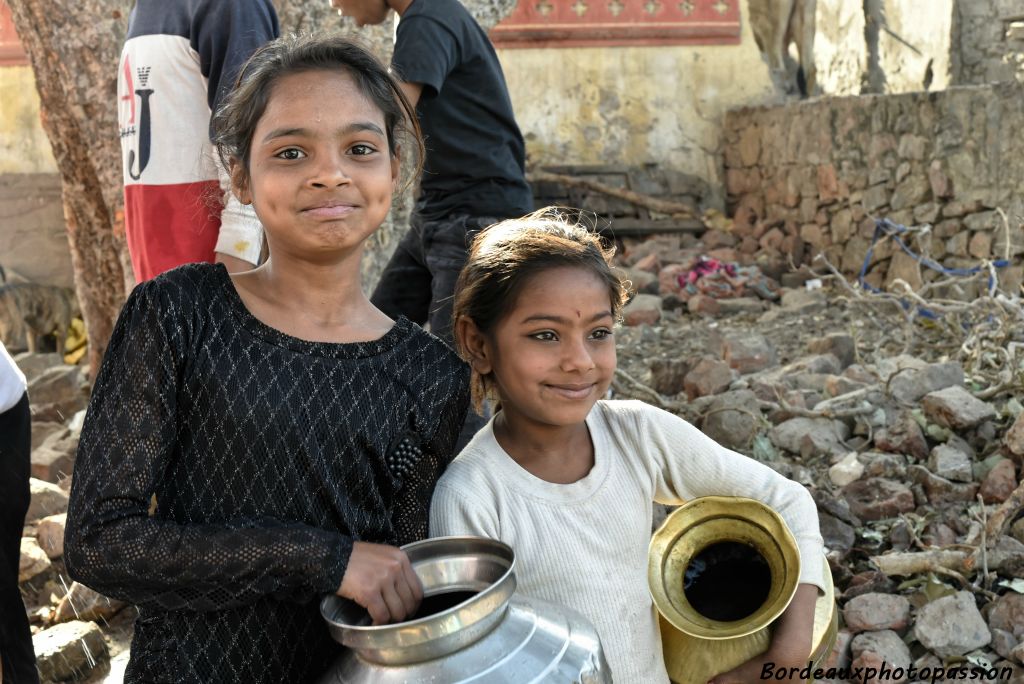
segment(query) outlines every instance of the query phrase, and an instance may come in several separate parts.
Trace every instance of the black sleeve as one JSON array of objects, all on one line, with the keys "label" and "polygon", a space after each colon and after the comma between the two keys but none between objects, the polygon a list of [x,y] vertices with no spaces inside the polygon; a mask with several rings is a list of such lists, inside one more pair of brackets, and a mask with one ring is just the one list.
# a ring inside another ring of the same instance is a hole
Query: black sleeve
[{"label": "black sleeve", "polygon": [[445,27],[431,18],[420,16],[413,16],[401,20],[398,25],[395,47],[392,59],[392,67],[397,77],[406,82],[423,84],[423,97],[433,97],[440,93],[448,76],[460,60],[460,48],[455,36]]},{"label": "black sleeve", "polygon": [[430,505],[436,484],[455,455],[454,448],[464,423],[469,405],[468,368],[461,364],[451,370],[451,390],[443,399],[444,403],[434,424],[420,427],[415,436],[398,444],[398,450],[408,453],[410,449],[416,454],[416,465],[407,470],[401,487],[397,493],[393,525],[399,538],[397,543],[401,545],[426,538],[429,533],[428,520]]},{"label": "black sleeve", "polygon": [[208,81],[208,101],[211,111],[215,112],[222,101],[231,90],[241,67],[258,48],[279,36],[279,22],[274,8],[269,0],[204,0],[199,2],[192,18],[190,44],[199,53],[201,72]]},{"label": "black sleeve", "polygon": [[153,495],[159,499],[162,475],[177,452],[177,387],[185,367],[192,336],[190,318],[198,293],[163,287],[157,279],[138,286],[121,311],[97,378],[82,433],[74,472],[65,538],[65,562],[70,577],[106,595],[141,605],[155,605],[167,609],[215,610],[243,605],[267,595],[304,600],[316,594],[337,591],[352,549],[352,538],[300,523],[264,518],[235,519],[219,524],[201,523],[183,524],[148,513]]}]

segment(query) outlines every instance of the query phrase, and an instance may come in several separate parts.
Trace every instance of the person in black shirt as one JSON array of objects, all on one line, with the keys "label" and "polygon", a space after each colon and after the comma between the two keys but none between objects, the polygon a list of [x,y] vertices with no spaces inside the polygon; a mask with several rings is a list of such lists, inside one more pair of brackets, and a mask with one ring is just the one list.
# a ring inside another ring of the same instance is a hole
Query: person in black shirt
[{"label": "person in black shirt", "polygon": [[82,434],[73,480],[65,544],[65,563],[71,577],[109,596],[135,603],[139,609],[125,682],[312,682],[328,668],[341,647],[332,641],[314,598],[329,592],[363,604],[375,624],[403,620],[417,608],[423,591],[404,553],[396,546],[426,537],[429,504],[435,483],[448,462],[468,404],[468,372],[449,347],[402,316],[393,321],[373,306],[360,288],[360,259],[365,239],[384,221],[398,178],[397,140],[412,110],[397,84],[371,54],[340,37],[277,40],[260,49],[247,64],[215,122],[216,140],[240,201],[252,204],[265,229],[270,258],[258,269],[231,276],[221,264],[189,264],[137,286],[122,309],[96,382]]},{"label": "person in black shirt", "polygon": [[391,316],[404,315],[421,324],[429,321],[431,331],[451,343],[452,294],[473,234],[497,220],[522,216],[532,211],[532,193],[525,179],[525,150],[501,67],[486,33],[458,0],[332,0],[332,5],[361,25],[380,24],[392,9],[400,15],[391,67],[416,110],[423,131],[427,153],[411,227],[398,245],[371,298],[374,304]]}]

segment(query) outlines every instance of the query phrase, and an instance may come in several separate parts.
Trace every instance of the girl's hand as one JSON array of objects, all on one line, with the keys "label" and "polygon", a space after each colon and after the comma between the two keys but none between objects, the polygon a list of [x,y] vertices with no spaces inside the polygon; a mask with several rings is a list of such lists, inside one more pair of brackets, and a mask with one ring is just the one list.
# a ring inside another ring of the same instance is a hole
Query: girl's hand
[{"label": "girl's hand", "polygon": [[403,621],[416,612],[422,599],[422,586],[405,553],[396,547],[357,541],[354,545],[345,574],[337,591],[337,595],[353,600],[367,609],[375,625]]},{"label": "girl's hand", "polygon": [[[818,594],[817,586],[808,584],[800,584],[793,599],[776,624],[772,643],[768,651],[753,658],[727,672],[717,675],[708,684],[744,684],[769,680],[776,681],[801,681],[798,672],[808,667],[812,646],[815,604]],[[779,678],[778,671],[793,673],[792,677]],[[768,671],[768,676],[762,676]]]}]

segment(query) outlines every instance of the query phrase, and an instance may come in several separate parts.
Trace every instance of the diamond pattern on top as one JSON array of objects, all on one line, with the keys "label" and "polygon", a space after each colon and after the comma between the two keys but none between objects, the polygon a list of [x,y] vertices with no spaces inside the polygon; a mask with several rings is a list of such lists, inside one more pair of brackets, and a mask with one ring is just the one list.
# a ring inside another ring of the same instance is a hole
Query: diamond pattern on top
[{"label": "diamond pattern on top", "polygon": [[[324,671],[339,651],[319,615],[317,597],[339,587],[354,540],[401,544],[425,537],[432,487],[448,462],[468,404],[468,372],[448,347],[403,318],[379,341],[353,344],[314,343],[296,339],[262,324],[245,309],[223,267],[196,263],[176,269],[136,288],[122,311],[96,383],[83,431],[74,475],[65,549],[69,574],[102,593],[138,604],[140,610],[126,682],[305,682]],[[155,516],[147,514],[153,494],[158,498]]]}]

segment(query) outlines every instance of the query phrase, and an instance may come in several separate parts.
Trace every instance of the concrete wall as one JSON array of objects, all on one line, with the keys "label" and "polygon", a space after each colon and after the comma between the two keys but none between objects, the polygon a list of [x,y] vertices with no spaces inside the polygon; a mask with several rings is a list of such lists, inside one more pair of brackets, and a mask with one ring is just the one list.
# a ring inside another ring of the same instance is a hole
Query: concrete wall
[{"label": "concrete wall", "polygon": [[706,179],[713,189],[709,204],[722,205],[721,129],[724,112],[731,107],[780,101],[750,29],[746,2],[742,2],[742,36],[740,45],[577,48],[510,49],[499,50],[518,120],[526,139],[531,164],[601,164],[638,165],[653,163]]},{"label": "concrete wall", "polygon": [[819,86],[823,94],[844,95],[867,93],[901,93],[925,90],[942,90],[950,84],[951,32],[955,0],[868,0],[864,3],[847,0],[817,0],[815,50]]},{"label": "concrete wall", "polygon": [[[1020,259],[1024,251],[1024,196],[1024,139],[1016,133],[1024,128],[1024,84],[960,87],[937,93],[829,98],[778,107],[746,108],[729,113],[726,119],[725,160],[730,207],[734,212],[735,237],[757,239],[759,259],[808,263],[820,252],[850,276],[859,271],[874,232],[874,218],[886,217],[905,226],[931,226],[913,239],[910,246],[949,267],[970,267],[992,258],[1011,258],[1014,267],[1003,271],[1003,287],[1016,292],[1024,272]],[[867,281],[881,287],[899,277],[917,287],[938,277],[936,272],[921,269],[888,240],[878,244]]]},{"label": "concrete wall", "polygon": [[39,121],[39,101],[31,68],[27,66],[0,67],[0,200],[0,263],[8,272],[8,276],[19,276],[39,282],[71,287],[73,278],[62,205],[60,181],[48,141]]},{"label": "concrete wall", "polygon": [[980,84],[998,81],[1024,81],[1024,3],[1019,0],[957,0],[954,16],[952,74],[954,84]]}]

